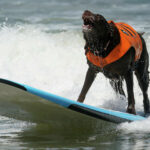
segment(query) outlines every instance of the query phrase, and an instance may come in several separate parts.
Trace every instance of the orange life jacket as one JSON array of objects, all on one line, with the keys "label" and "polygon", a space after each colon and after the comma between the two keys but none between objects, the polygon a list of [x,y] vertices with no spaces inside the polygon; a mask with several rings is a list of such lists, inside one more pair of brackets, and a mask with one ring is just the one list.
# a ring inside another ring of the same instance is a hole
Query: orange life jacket
[{"label": "orange life jacket", "polygon": [[87,59],[92,63],[97,66],[101,68],[105,67],[105,66],[114,62],[118,60],[127,53],[128,50],[132,47],[134,47],[135,51],[135,61],[136,61],[141,58],[140,57],[142,52],[142,43],[141,39],[139,35],[132,27],[125,23],[119,22],[121,23],[115,23],[112,21],[108,21],[108,23],[113,23],[117,28],[120,34],[120,43],[104,58],[103,58],[99,56],[94,55],[92,52],[88,51],[86,55]]}]

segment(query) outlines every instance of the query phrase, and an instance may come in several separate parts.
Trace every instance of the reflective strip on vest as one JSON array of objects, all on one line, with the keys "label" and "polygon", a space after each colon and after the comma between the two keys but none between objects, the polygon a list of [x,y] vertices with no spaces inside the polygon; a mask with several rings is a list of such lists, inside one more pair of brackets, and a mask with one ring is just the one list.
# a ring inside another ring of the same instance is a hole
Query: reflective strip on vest
[{"label": "reflective strip on vest", "polygon": [[112,21],[108,21],[108,23],[113,23],[117,28],[120,34],[120,43],[104,58],[103,58],[99,56],[95,56],[91,51],[87,52],[86,56],[89,61],[95,65],[101,68],[105,67],[105,66],[114,62],[118,60],[126,54],[131,47],[134,47],[135,51],[135,61],[136,61],[141,58],[140,57],[142,52],[142,43],[141,39],[139,35],[132,27],[125,23],[119,22],[121,23],[115,23]]}]

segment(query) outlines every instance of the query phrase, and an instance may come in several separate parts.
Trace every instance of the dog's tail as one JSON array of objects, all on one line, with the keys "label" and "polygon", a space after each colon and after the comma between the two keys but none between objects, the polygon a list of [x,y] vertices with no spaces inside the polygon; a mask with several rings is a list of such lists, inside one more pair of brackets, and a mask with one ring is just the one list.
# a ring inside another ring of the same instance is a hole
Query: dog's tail
[{"label": "dog's tail", "polygon": [[143,36],[145,33],[146,32],[138,32],[139,35]]},{"label": "dog's tail", "polygon": [[[150,72],[149,70],[148,73],[148,78],[150,73]],[[149,78],[149,82],[150,82],[150,78]]]},{"label": "dog's tail", "polygon": [[[149,70],[148,73],[148,78],[150,73],[150,72]],[[150,82],[150,78],[149,78],[149,82]]]}]

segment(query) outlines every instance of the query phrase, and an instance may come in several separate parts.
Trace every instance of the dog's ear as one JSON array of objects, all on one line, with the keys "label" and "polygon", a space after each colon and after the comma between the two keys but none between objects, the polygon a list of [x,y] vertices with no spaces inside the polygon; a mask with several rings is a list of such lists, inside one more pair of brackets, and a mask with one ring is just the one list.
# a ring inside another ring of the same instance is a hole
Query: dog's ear
[{"label": "dog's ear", "polygon": [[99,23],[101,20],[101,23],[104,19],[104,17],[102,15],[98,14],[96,14],[96,19]]},{"label": "dog's ear", "polygon": [[113,37],[113,33],[114,33],[116,27],[115,26],[113,22],[112,21],[109,25],[109,28],[108,29],[110,33],[110,36]]}]

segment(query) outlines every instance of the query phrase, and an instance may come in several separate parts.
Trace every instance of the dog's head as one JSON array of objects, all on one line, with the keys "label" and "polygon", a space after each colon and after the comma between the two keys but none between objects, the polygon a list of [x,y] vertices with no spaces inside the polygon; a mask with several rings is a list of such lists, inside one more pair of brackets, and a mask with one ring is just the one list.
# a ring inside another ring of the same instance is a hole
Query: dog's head
[{"label": "dog's head", "polygon": [[108,41],[111,34],[111,31],[110,26],[106,20],[103,16],[99,14],[95,14],[87,10],[85,11],[84,12],[82,16],[83,22],[83,31],[84,37],[87,43],[89,43],[89,45],[95,45],[93,46],[91,47],[94,48],[98,50],[100,52],[102,52],[104,48]]}]

